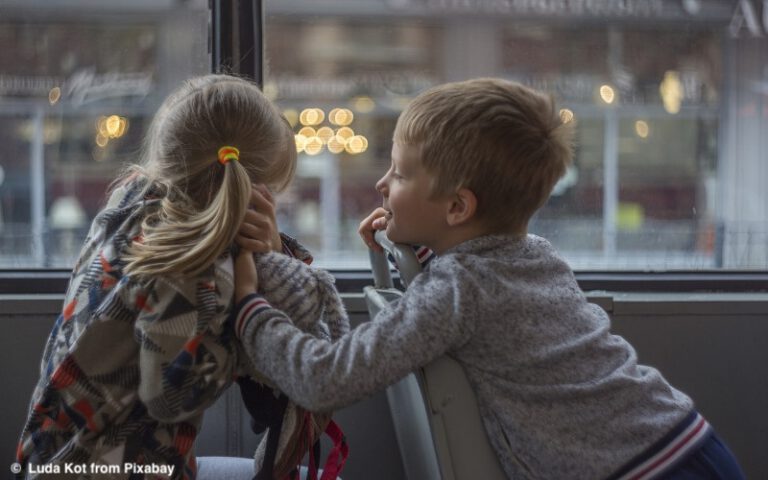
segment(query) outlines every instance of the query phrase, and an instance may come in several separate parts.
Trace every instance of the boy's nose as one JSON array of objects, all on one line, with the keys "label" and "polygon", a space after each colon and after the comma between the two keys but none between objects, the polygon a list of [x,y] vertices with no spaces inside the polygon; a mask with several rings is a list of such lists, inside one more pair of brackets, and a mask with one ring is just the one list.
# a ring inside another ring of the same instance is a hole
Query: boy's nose
[{"label": "boy's nose", "polygon": [[385,195],[386,186],[387,186],[386,180],[388,175],[384,175],[383,177],[378,180],[375,187],[377,191],[381,193],[383,195]]}]

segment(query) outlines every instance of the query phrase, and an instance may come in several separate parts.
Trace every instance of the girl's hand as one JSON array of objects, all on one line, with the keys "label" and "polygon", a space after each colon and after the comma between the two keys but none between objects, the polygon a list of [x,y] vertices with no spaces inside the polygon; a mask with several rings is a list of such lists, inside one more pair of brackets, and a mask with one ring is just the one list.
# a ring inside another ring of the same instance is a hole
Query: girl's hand
[{"label": "girl's hand", "polygon": [[258,288],[258,277],[253,255],[253,253],[243,248],[240,251],[234,262],[235,286],[235,301],[238,303],[249,294],[256,293]]},{"label": "girl's hand", "polygon": [[378,207],[368,216],[361,222],[358,229],[358,233],[366,245],[371,249],[381,252],[383,252],[382,247],[375,242],[374,237],[375,230],[384,230],[387,226],[387,220],[386,218],[387,212],[383,207]]},{"label": "girl's hand", "polygon": [[277,225],[273,196],[263,184],[252,185],[249,208],[246,212],[243,222],[234,241],[242,248],[257,253],[265,253],[271,251],[282,251],[282,243]]}]

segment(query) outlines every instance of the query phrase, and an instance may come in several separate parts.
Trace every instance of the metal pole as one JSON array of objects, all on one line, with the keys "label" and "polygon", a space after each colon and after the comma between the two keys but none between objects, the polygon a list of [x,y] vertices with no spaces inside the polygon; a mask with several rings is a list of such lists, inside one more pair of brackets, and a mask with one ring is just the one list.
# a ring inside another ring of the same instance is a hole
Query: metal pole
[{"label": "metal pole", "polygon": [[210,0],[211,18],[211,68],[213,72],[239,74],[253,79],[258,85],[263,86],[263,31],[264,27],[263,2],[258,0]]},{"label": "metal pole", "polygon": [[338,252],[340,248],[340,244],[341,234],[340,230],[341,220],[341,211],[339,157],[333,154],[325,153],[321,160],[326,167],[322,170],[320,188],[320,216],[323,220],[322,225],[322,237],[321,246],[322,250],[326,255],[332,252]]},{"label": "metal pole", "polygon": [[[606,110],[604,129],[604,154],[603,158],[604,168],[603,217],[603,256],[606,260],[615,258],[617,248],[616,223],[618,204],[618,191],[619,187],[618,174],[618,121],[617,106],[613,104],[608,104]],[[613,27],[608,30],[608,66],[614,83],[613,87],[618,95],[619,89],[617,78],[621,71],[621,60],[623,39],[621,31]],[[614,103],[620,100],[614,98]]]},{"label": "metal pole", "polygon": [[31,141],[30,164],[31,225],[31,253],[34,265],[44,268],[46,255],[44,239],[45,227],[45,183],[44,160],[44,111],[42,106],[37,106],[34,112],[33,123],[33,135]]},{"label": "metal pole", "polygon": [[232,36],[236,33],[231,29],[232,19],[232,12],[233,2],[228,0],[211,0],[210,4],[211,16],[211,29],[210,33],[211,43],[211,71],[218,73],[226,70],[231,63],[233,43]]},{"label": "metal pole", "polygon": [[618,206],[619,189],[618,170],[618,116],[615,107],[610,106],[606,109],[604,131],[604,156],[603,161],[604,165],[603,206],[603,258],[610,258],[615,256],[617,248],[616,229],[616,221]]},{"label": "metal pole", "polygon": [[[261,87],[263,83],[263,6],[261,0],[209,0],[209,6],[211,13],[210,41],[211,61],[211,71],[218,73],[232,73],[251,78]],[[243,410],[240,395],[230,394],[231,390],[226,397],[226,411],[227,433],[225,449],[229,456],[241,455],[243,440],[242,423]]]},{"label": "metal pole", "polygon": [[239,65],[239,72],[250,76],[258,85],[263,87],[264,83],[263,65],[264,53],[264,25],[263,2],[255,0],[247,0],[241,2],[239,21],[239,44],[240,48]]}]

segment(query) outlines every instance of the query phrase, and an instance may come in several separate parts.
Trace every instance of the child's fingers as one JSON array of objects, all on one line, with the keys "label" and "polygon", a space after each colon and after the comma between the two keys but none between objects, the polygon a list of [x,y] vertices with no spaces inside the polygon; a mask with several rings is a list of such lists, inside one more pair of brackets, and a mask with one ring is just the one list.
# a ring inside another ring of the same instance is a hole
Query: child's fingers
[{"label": "child's fingers", "polygon": [[375,225],[377,219],[384,217],[387,213],[385,209],[380,207],[376,209],[361,222],[358,229],[358,233],[366,245],[370,248],[377,251],[381,252],[384,250],[375,242],[374,235],[376,229],[383,229]]},{"label": "child's fingers", "polygon": [[272,250],[281,251],[282,244],[274,215],[274,211],[264,212],[249,209],[246,212],[242,223],[238,231],[238,234],[249,239],[261,241],[272,246]]},{"label": "child's fingers", "polygon": [[262,184],[254,184],[251,189],[250,206],[257,211],[267,213],[274,211],[274,200],[272,194],[266,186]]},{"label": "child's fingers", "polygon": [[374,220],[373,219],[372,225],[375,230],[382,230],[386,229],[387,225],[387,218],[385,217],[380,217]]},{"label": "child's fingers", "polygon": [[242,236],[253,239],[269,238],[269,235],[267,234],[263,225],[257,225],[250,223],[243,223],[239,229],[237,233]]},{"label": "child's fingers", "polygon": [[361,221],[358,229],[358,233],[362,234],[369,231],[374,230],[372,224],[375,219],[385,216],[387,212],[382,207],[378,207],[370,214]]},{"label": "child's fingers", "polygon": [[253,210],[247,210],[244,217],[241,227],[248,225],[254,226],[262,229],[266,229],[271,227],[273,223],[272,219],[269,215]]},{"label": "child's fingers", "polygon": [[253,184],[255,188],[259,190],[259,191],[264,197],[268,202],[274,205],[274,196],[272,192],[269,187],[268,187],[264,184]]},{"label": "child's fingers", "polygon": [[262,226],[250,224],[243,224],[238,231],[237,235],[250,240],[268,243],[272,240],[272,229],[268,226]]},{"label": "child's fingers", "polygon": [[365,227],[361,224],[360,228],[358,229],[358,233],[368,248],[378,251],[384,251],[375,241],[374,236],[375,229]]},{"label": "child's fingers", "polygon": [[237,234],[235,238],[235,242],[244,250],[254,253],[266,253],[272,251],[272,243],[268,240],[255,239],[241,234]]}]

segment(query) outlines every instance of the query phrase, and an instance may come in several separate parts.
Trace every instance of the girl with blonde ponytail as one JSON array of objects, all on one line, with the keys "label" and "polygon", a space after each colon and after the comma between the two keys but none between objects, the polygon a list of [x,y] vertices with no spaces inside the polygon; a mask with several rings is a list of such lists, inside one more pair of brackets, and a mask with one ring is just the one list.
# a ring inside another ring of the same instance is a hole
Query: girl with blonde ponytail
[{"label": "girl with blonde ponytail", "polygon": [[[133,244],[128,250],[126,272],[139,275],[176,274],[196,275],[211,265],[232,243],[245,215],[252,181],[269,185],[280,191],[293,179],[297,152],[289,145],[294,140],[290,128],[254,85],[235,77],[212,75],[190,80],[163,104],[152,123],[144,148],[142,164],[131,169],[124,180],[131,180],[138,172],[148,179],[147,186],[159,188],[163,195],[159,207],[142,221],[143,241]],[[235,145],[236,154],[222,162],[219,152],[228,145]]]},{"label": "girl with blonde ponytail", "polygon": [[193,447],[205,411],[244,370],[229,320],[234,295],[232,248],[237,244],[253,252],[282,251],[303,259],[309,256],[295,241],[278,233],[271,191],[282,191],[292,179],[297,161],[291,126],[251,81],[227,75],[209,75],[188,80],[165,100],[150,125],[138,164],[130,167],[114,182],[107,205],[95,218],[72,274],[62,311],[53,328],[42,359],[40,379],[33,394],[17,452],[17,460],[23,467],[20,477],[43,478],[47,472],[66,472],[67,464],[116,466],[118,473],[109,478],[144,478],[145,473],[175,479],[196,479],[197,465]]}]

